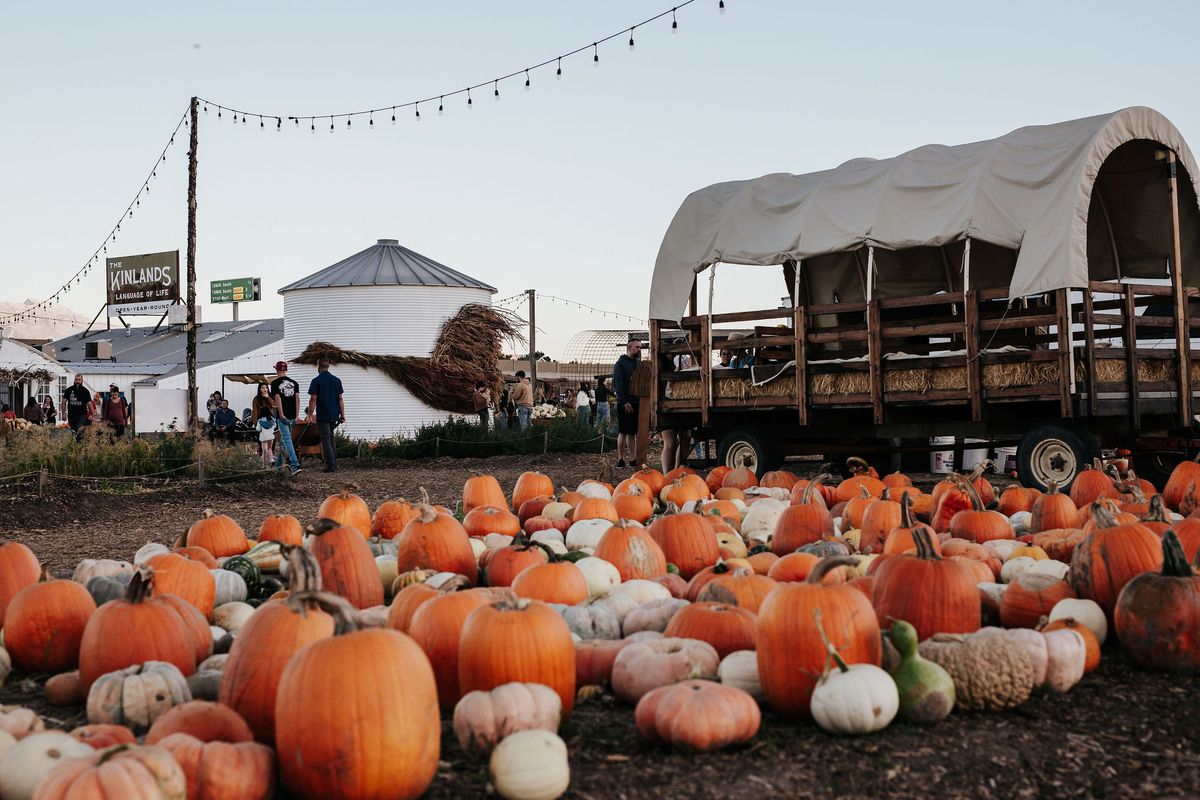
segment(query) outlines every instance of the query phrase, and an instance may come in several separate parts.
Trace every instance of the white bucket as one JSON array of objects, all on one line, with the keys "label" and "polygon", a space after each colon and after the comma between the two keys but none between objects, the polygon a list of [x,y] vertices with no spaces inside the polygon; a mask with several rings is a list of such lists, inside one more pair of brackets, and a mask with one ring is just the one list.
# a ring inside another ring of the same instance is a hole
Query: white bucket
[{"label": "white bucket", "polygon": [[[955,436],[943,436],[930,438],[930,446],[949,446],[950,449],[932,451],[930,457],[930,472],[940,474],[955,472],[954,453]],[[988,451],[985,447],[977,449],[963,449],[963,463],[958,469],[962,471],[969,471],[987,459]],[[982,444],[987,440],[965,438],[963,444]]]},{"label": "white bucket", "polygon": [[995,449],[996,455],[995,460],[998,471],[1006,475],[1011,473],[1016,470],[1016,462],[1017,446],[999,447]]}]

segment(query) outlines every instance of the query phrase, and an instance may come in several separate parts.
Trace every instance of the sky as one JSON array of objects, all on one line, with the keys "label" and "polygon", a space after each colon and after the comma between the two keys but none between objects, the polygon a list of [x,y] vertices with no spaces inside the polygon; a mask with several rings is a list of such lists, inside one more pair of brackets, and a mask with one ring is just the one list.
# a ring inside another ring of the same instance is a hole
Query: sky
[{"label": "sky", "polygon": [[[229,319],[230,307],[208,305],[209,280],[261,276],[265,300],[241,308],[243,319],[282,315],[279,287],[387,238],[498,287],[497,300],[530,288],[606,310],[643,318],[655,256],[671,217],[689,192],[719,181],[828,168],[858,156],[887,157],[930,142],[953,144],[994,137],[1023,125],[1055,122],[1142,104],[1157,108],[1193,141],[1200,141],[1200,50],[1180,45],[1200,20],[1200,4],[1012,0],[1003,3],[758,0],[700,0],[678,12],[679,31],[672,35],[669,17],[617,39],[564,61],[561,80],[550,66],[500,84],[498,101],[489,89],[445,100],[445,113],[424,104],[419,123],[408,109],[363,123],[260,129],[254,116],[243,126],[210,106],[200,121],[197,266],[203,319]],[[192,96],[265,115],[324,114],[398,104],[480,83],[585,45],[670,7],[670,0],[366,2],[260,2],[21,3],[5,9],[0,46],[0,300],[43,299],[64,283],[98,247],[145,178]],[[109,255],[186,249],[186,129],[181,129],[143,200]],[[718,310],[770,307],[785,293],[776,270],[740,266],[718,276]],[[637,325],[546,300],[538,304],[539,348],[557,357],[578,330]],[[89,318],[104,304],[103,271],[95,269],[62,303]]]}]

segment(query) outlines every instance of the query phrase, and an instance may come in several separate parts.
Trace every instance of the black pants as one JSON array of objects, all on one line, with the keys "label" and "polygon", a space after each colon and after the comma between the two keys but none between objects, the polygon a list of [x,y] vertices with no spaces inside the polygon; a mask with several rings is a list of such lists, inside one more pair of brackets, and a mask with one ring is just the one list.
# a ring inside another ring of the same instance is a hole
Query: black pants
[{"label": "black pants", "polygon": [[479,419],[481,427],[485,430],[487,430],[489,426],[489,413],[487,409],[483,409],[477,412]]},{"label": "black pants", "polygon": [[336,453],[334,441],[334,430],[337,423],[317,422],[326,469],[332,470],[336,470]]}]

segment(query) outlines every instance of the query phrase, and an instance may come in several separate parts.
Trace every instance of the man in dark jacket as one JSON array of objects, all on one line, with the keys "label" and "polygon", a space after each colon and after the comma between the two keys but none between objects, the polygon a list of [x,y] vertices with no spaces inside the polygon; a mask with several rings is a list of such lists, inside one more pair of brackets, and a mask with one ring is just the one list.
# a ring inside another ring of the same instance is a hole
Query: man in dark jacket
[{"label": "man in dark jacket", "polygon": [[345,422],[345,411],[343,387],[341,381],[329,371],[330,365],[329,360],[321,359],[318,363],[318,375],[311,380],[308,392],[309,402],[306,414],[306,422],[316,421],[320,436],[325,465],[323,472],[336,472],[336,448],[334,434],[336,426]]},{"label": "man in dark jacket", "polygon": [[91,392],[83,384],[83,375],[76,374],[72,385],[65,390],[63,401],[66,407],[66,414],[69,427],[78,437],[82,437],[82,429],[90,424],[90,420],[88,416],[88,404],[91,399]]},{"label": "man in dark jacket", "polygon": [[637,433],[638,429],[638,398],[630,392],[630,381],[641,359],[641,342],[639,338],[628,341],[626,353],[620,356],[614,365],[612,382],[617,404],[618,434],[617,441],[618,458],[617,467],[625,467],[627,462],[632,465],[636,462]]},{"label": "man in dark jacket", "polygon": [[229,406],[228,400],[222,399],[214,416],[212,431],[213,438],[222,437],[227,438],[232,444],[235,440],[237,418],[236,414]]}]

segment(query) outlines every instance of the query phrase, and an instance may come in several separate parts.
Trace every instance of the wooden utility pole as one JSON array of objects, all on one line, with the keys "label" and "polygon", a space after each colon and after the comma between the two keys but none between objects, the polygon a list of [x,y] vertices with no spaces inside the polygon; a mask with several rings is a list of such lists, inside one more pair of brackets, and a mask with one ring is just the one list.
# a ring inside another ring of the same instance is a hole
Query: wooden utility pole
[{"label": "wooden utility pole", "polygon": [[198,414],[196,363],[197,359],[196,314],[196,240],[198,120],[198,98],[192,96],[190,106],[190,138],[188,154],[187,242],[187,255],[186,259],[187,277],[186,358],[188,393],[187,400],[187,418],[188,430],[194,432],[197,426]]},{"label": "wooden utility pole", "polygon": [[527,289],[526,293],[528,297],[529,323],[530,375],[531,393],[536,404],[537,380],[537,365],[538,359],[536,345],[536,289]]},{"label": "wooden utility pole", "polygon": [[1174,150],[1168,150],[1168,185],[1172,232],[1171,268],[1172,290],[1174,304],[1179,426],[1189,428],[1192,424],[1192,399],[1190,338],[1191,332],[1188,317],[1189,307],[1183,273],[1179,211],[1177,167],[1177,156]]}]

